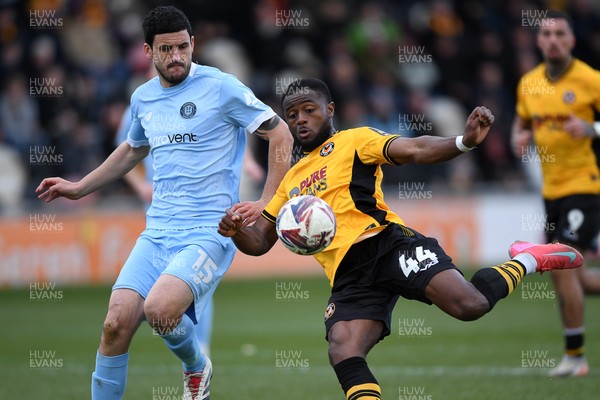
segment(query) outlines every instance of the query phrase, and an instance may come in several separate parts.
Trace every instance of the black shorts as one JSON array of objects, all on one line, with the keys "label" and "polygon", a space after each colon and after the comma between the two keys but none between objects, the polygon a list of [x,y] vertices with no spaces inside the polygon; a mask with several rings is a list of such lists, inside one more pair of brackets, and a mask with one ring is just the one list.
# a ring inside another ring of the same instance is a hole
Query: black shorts
[{"label": "black shorts", "polygon": [[352,246],[338,267],[335,277],[331,296],[325,314],[326,340],[330,328],[338,321],[362,319],[384,321],[385,327],[380,340],[390,334],[392,312],[397,300],[400,296],[430,304],[424,293],[426,287],[433,276],[446,269],[456,269],[451,259],[443,250],[435,239],[427,237],[409,228],[396,224],[390,224],[387,228],[374,237],[367,239]]},{"label": "black shorts", "polygon": [[573,195],[553,200],[545,200],[545,207],[547,216],[546,231],[547,242],[551,242],[557,240],[560,242],[570,244],[584,250],[596,250],[598,245],[597,241],[600,230],[600,196],[596,195]]}]

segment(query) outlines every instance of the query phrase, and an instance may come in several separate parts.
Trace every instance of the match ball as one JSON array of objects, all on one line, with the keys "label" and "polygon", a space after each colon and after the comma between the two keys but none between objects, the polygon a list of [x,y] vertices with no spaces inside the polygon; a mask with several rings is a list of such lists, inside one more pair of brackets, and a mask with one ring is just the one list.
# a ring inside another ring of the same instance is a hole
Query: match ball
[{"label": "match ball", "polygon": [[303,195],[292,198],[286,202],[279,212],[276,221],[276,230],[279,238],[286,248],[297,254],[304,255],[312,255],[320,252],[330,245],[334,238],[336,231],[336,220],[334,212],[328,204],[323,200],[315,196]]}]

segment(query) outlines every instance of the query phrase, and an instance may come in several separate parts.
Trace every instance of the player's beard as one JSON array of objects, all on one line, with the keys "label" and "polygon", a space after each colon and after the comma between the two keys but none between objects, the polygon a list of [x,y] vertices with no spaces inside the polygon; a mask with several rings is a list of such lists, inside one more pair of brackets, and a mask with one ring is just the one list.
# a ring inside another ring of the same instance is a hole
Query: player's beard
[{"label": "player's beard", "polygon": [[314,138],[308,141],[304,141],[298,140],[304,152],[309,152],[320,146],[331,137],[334,131],[331,123],[325,123],[321,128],[317,134]]},{"label": "player's beard", "polygon": [[[175,62],[168,64],[164,71],[155,64],[156,69],[161,78],[172,86],[176,85],[182,82],[189,74],[191,67],[191,63],[186,64],[179,62]],[[174,65],[181,65],[184,69],[184,73],[178,76],[169,75],[168,69]]]}]

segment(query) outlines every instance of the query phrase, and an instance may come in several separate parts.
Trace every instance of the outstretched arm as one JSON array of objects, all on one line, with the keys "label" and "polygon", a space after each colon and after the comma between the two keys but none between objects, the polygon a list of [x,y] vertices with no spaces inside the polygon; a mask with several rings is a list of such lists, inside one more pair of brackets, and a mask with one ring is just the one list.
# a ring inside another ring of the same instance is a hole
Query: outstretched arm
[{"label": "outstretched arm", "polygon": [[219,224],[218,233],[226,237],[231,237],[234,243],[239,250],[246,254],[256,256],[262,255],[269,251],[278,239],[275,228],[275,224],[262,217],[258,218],[254,224],[250,226],[244,226],[244,221],[242,216],[229,209],[227,209]]},{"label": "outstretched arm", "polygon": [[47,178],[43,180],[37,188],[38,198],[49,202],[59,197],[64,197],[73,200],[79,199],[96,190],[104,185],[121,177],[129,171],[142,159],[148,154],[149,150],[148,146],[136,148],[131,147],[127,142],[124,142],[98,167],[83,178],[78,182],[71,182],[58,177]]},{"label": "outstretched arm", "polygon": [[245,223],[250,223],[257,220],[265,206],[273,196],[277,188],[283,177],[290,167],[290,158],[293,141],[291,134],[287,125],[277,116],[275,116],[266,121],[257,129],[256,134],[269,141],[268,167],[268,171],[264,188],[260,200],[253,202],[243,202],[235,205],[232,209],[235,213],[241,214]]},{"label": "outstretched arm", "polygon": [[484,140],[489,131],[491,125],[494,121],[494,117],[490,110],[483,106],[475,108],[467,120],[464,135],[459,140],[464,147],[461,151],[456,137],[444,138],[432,136],[423,136],[415,138],[406,138],[400,137],[392,141],[389,147],[388,152],[389,157],[397,164],[417,163],[434,163],[446,161],[456,157],[469,149],[477,146]]}]

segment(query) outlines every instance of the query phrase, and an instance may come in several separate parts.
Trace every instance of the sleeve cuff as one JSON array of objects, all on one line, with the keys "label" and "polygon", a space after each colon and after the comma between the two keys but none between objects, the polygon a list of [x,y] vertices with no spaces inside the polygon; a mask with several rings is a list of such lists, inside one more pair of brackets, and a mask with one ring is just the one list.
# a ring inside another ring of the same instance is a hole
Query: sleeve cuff
[{"label": "sleeve cuff", "polygon": [[389,164],[396,165],[402,165],[400,164],[395,162],[389,155],[389,147],[391,144],[391,142],[401,136],[394,136],[387,140],[384,145],[383,151],[383,155],[385,159]]},{"label": "sleeve cuff", "polygon": [[247,133],[251,134],[255,132],[260,126],[263,123],[271,118],[277,114],[270,108],[269,109],[264,111],[249,124],[246,128]]},{"label": "sleeve cuff", "polygon": [[147,146],[149,146],[149,142],[148,140],[136,141],[132,140],[129,138],[128,137],[127,142],[131,147],[136,148]]},{"label": "sleeve cuff", "polygon": [[264,218],[271,222],[275,224],[276,222],[276,217],[275,217],[269,213],[265,210],[263,210],[263,212],[261,214]]}]

